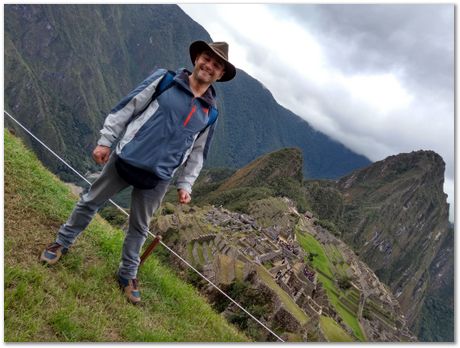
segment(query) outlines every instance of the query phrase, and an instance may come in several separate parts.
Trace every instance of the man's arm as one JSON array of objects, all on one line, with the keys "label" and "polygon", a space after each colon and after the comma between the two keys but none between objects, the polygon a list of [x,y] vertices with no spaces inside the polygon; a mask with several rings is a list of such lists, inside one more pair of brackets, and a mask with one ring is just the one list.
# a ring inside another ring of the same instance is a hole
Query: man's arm
[{"label": "man's arm", "polygon": [[209,146],[215,124],[206,129],[203,133],[198,136],[188,157],[185,163],[183,171],[177,181],[178,197],[180,203],[184,203],[180,200],[187,200],[186,203],[190,202],[191,198],[192,187],[198,176],[202,168]]}]

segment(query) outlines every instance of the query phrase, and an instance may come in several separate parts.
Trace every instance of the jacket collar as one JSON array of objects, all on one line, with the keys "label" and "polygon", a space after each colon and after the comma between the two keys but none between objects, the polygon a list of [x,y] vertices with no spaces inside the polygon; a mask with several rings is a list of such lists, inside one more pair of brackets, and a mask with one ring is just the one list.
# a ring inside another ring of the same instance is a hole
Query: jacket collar
[{"label": "jacket collar", "polygon": [[[193,93],[190,88],[189,81],[189,77],[191,74],[191,72],[183,67],[176,72],[176,76],[174,78],[175,81],[193,95]],[[209,105],[216,106],[216,93],[214,87],[211,85],[201,97],[197,97],[207,103]]]}]

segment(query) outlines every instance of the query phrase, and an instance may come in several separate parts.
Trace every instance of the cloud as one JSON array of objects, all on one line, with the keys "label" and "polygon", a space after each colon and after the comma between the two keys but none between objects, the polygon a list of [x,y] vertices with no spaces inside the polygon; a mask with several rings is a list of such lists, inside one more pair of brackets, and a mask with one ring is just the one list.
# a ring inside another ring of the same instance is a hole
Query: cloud
[{"label": "cloud", "polygon": [[269,89],[280,104],[307,120],[312,126],[344,144],[354,151],[376,161],[394,154],[422,149],[437,151],[446,161],[446,189],[452,190],[448,202],[453,203],[454,148],[454,5],[318,5],[296,4],[292,5],[234,4],[189,4],[180,6],[208,30],[214,40],[227,40],[230,44],[230,60],[260,81]]},{"label": "cloud", "polygon": [[324,47],[330,50],[334,65],[339,66],[341,70],[353,73],[355,71],[383,71],[403,69],[408,70],[407,77],[433,84],[437,87],[446,87],[446,81],[453,82],[454,6],[452,5],[437,5],[431,4],[405,5],[401,4],[381,5],[274,5],[274,9],[295,22],[304,23],[304,27],[313,33],[325,43]]}]

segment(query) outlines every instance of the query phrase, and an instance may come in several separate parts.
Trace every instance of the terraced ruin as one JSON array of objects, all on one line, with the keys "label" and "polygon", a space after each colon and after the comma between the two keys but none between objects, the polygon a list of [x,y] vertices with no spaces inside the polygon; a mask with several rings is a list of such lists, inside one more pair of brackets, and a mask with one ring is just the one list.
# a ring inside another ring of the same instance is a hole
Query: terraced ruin
[{"label": "terraced ruin", "polygon": [[[318,225],[311,213],[299,214],[287,198],[270,198],[251,203],[250,215],[233,212],[221,207],[208,206],[204,208],[167,205],[154,222],[154,228],[162,235],[165,242],[176,250],[215,284],[225,287],[237,282],[246,282],[251,288],[270,293],[272,301],[270,313],[262,313],[262,320],[288,340],[301,341],[414,341],[415,337],[409,331],[397,301],[386,286],[380,282],[374,273],[342,242],[326,229]],[[235,315],[239,310],[230,304],[224,311],[225,316]],[[209,297],[213,292],[212,286],[205,286],[201,291]]]}]

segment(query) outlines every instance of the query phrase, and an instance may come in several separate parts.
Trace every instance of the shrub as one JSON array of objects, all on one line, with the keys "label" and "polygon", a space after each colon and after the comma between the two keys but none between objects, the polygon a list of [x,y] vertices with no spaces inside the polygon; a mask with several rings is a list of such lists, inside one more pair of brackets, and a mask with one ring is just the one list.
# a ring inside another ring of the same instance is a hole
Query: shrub
[{"label": "shrub", "polygon": [[351,278],[347,276],[341,276],[337,281],[339,287],[344,290],[349,289],[351,286]]}]

